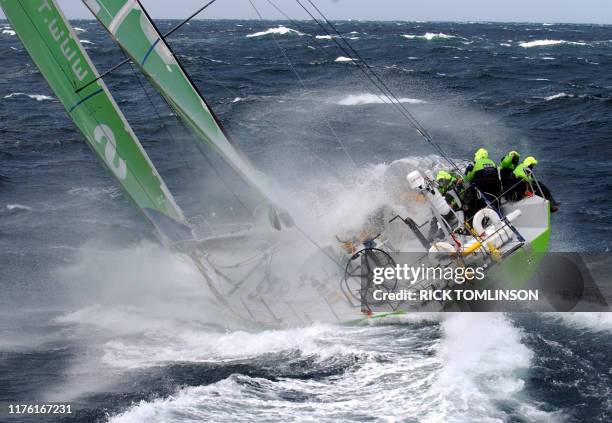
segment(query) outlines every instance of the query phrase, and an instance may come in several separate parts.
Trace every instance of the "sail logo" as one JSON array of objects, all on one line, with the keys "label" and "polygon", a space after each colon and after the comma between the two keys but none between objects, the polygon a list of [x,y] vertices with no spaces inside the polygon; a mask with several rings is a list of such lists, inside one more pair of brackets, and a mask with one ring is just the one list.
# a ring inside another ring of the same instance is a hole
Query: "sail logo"
[{"label": "sail logo", "polygon": [[[79,81],[83,81],[88,76],[88,71],[81,66],[81,58],[77,54],[77,49],[69,46],[70,41],[76,42],[70,35],[66,36],[67,32],[65,30],[58,28],[58,19],[54,16],[50,21],[47,17],[43,17],[43,21],[47,24],[48,29],[54,41],[59,44],[59,48],[63,55],[70,65],[72,71]],[[48,0],[42,0],[42,3],[37,11],[42,14],[45,10],[52,12],[53,10]]]},{"label": "sail logo", "polygon": [[94,138],[97,143],[101,145],[106,141],[104,153],[104,158],[107,165],[118,179],[123,180],[127,177],[127,167],[125,161],[119,157],[116,147],[116,141],[115,136],[110,127],[101,123],[93,131]]}]

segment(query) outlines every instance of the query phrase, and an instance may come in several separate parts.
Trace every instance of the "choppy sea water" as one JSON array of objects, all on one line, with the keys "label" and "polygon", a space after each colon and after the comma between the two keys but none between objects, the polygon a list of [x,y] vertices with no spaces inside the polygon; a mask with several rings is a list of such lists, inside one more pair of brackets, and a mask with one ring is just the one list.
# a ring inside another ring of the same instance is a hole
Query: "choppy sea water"
[{"label": "choppy sea water", "polygon": [[[607,314],[418,316],[394,321],[392,325],[345,327],[321,324],[288,330],[247,331],[236,327],[211,305],[192,270],[157,247],[148,228],[86,146],[5,21],[1,26],[0,125],[0,403],[69,402],[77,412],[69,420],[130,421],[340,420],[473,421],[609,421],[612,416],[610,389],[612,382],[612,319]],[[338,22],[338,27],[452,157],[462,160],[482,145],[496,158],[512,148],[539,158],[539,174],[554,190],[564,209],[553,217],[552,250],[608,251],[610,246],[611,158],[609,126],[612,107],[612,27],[584,25],[371,22]],[[337,180],[368,178],[381,166],[397,158],[429,156],[434,152],[380,99],[341,50],[312,23],[233,21],[198,21],[186,26],[170,40],[174,50],[242,148],[262,168],[289,187],[317,211],[341,198],[357,209],[363,201],[338,190]],[[119,104],[187,215],[208,229],[242,218],[243,212],[218,178],[217,170],[239,195],[249,196],[213,154],[204,159],[146,81],[127,66],[105,79]],[[95,21],[76,21],[79,36],[101,72],[124,58]],[[299,84],[276,43],[285,49],[303,83]],[[161,21],[162,31],[177,22]]]}]

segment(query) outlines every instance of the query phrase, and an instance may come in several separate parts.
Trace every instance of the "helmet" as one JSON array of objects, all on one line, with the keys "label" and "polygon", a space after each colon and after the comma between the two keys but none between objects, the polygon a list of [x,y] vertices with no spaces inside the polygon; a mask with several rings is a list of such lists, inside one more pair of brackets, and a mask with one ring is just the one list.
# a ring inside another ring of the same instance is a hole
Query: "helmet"
[{"label": "helmet", "polygon": [[438,172],[436,176],[436,181],[447,180],[452,180],[452,176],[449,172],[442,170]]},{"label": "helmet", "polygon": [[480,148],[480,149],[476,151],[474,158],[475,161],[477,161],[481,159],[485,159],[488,158],[488,152],[486,149],[482,148]]},{"label": "helmet", "polygon": [[538,161],[532,156],[530,156],[526,158],[523,163],[525,167],[529,167],[534,166],[538,164]]}]

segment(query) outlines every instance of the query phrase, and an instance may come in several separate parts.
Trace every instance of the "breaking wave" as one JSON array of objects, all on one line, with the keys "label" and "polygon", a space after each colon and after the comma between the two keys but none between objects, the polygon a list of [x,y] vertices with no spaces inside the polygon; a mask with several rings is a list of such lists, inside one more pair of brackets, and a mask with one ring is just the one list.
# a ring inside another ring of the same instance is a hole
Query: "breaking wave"
[{"label": "breaking wave", "polygon": [[524,48],[543,47],[551,46],[568,45],[574,45],[585,46],[589,44],[582,42],[577,42],[562,40],[556,40],[544,39],[540,40],[527,41],[519,43],[519,47],[520,46]]},{"label": "breaking wave", "polygon": [[572,98],[576,97],[572,94],[568,94],[564,92],[560,92],[562,93],[555,94],[544,98],[547,101],[552,101],[563,98]]},{"label": "breaking wave", "polygon": [[424,39],[429,41],[434,40],[443,40],[447,39],[458,38],[455,36],[442,33],[431,33],[427,32],[426,34],[422,35],[405,34],[401,36],[408,39]]},{"label": "breaking wave", "polygon": [[280,25],[274,28],[270,28],[265,31],[258,32],[246,35],[246,37],[250,38],[255,37],[260,37],[270,35],[284,35],[293,34],[302,36],[304,34],[296,30]]},{"label": "breaking wave", "polygon": [[38,94],[29,94],[21,93],[17,92],[19,93],[12,93],[8,95],[5,95],[4,98],[8,99],[22,96],[26,96],[37,101],[52,100],[54,100],[54,98],[50,96]]},{"label": "breaking wave", "polygon": [[550,316],[561,321],[565,324],[580,329],[586,329],[599,332],[600,331],[607,331],[612,332],[612,313],[600,312],[576,312],[574,313],[551,313]]},{"label": "breaking wave", "polygon": [[[525,372],[531,365],[533,353],[522,341],[522,333],[502,314],[465,314],[430,316],[423,322],[398,322],[400,326],[373,326],[340,329],[322,325],[290,330],[266,331],[260,333],[200,334],[194,337],[192,348],[204,357],[210,357],[218,363],[230,363],[246,358],[261,365],[281,354],[281,367],[287,361],[286,354],[291,353],[291,366],[301,366],[307,360],[309,368],[335,368],[333,376],[319,378],[265,377],[238,371],[216,382],[204,385],[183,387],[166,397],[140,401],[121,413],[110,417],[110,422],[217,421],[251,420],[274,416],[274,420],[287,421],[310,419],[317,421],[387,420],[392,421],[456,422],[463,421],[503,421],[508,419],[508,411],[498,404],[514,402],[512,413],[527,421],[550,421],[556,415],[541,410],[534,404],[519,398],[525,386]],[[147,351],[144,344],[133,350],[124,345],[120,347],[137,361],[124,362],[125,357],[106,357],[137,367],[140,360],[152,366],[159,358],[156,354],[166,355],[169,351]],[[373,348],[380,340],[402,333],[396,346],[399,350]],[[191,361],[188,347],[171,353],[172,360]],[[145,359],[155,356],[152,363]],[[407,330],[405,325],[417,325]],[[244,346],[237,350],[237,342]],[[137,355],[145,350],[145,357]],[[105,347],[118,347],[109,343]]]},{"label": "breaking wave", "polygon": [[29,211],[33,209],[29,206],[18,204],[8,204],[7,203],[6,208],[11,211],[14,210],[20,210]]},{"label": "breaking wave", "polygon": [[343,56],[341,56],[337,58],[336,57],[335,62],[353,62],[356,60],[354,59]]},{"label": "breaking wave", "polygon": [[[510,401],[520,395],[525,385],[524,372],[530,368],[533,352],[522,341],[522,333],[502,313],[489,313],[485,315],[477,313],[459,313],[441,323],[445,338],[439,352],[443,366],[432,386],[432,391],[436,394],[433,402],[440,404],[436,417],[427,421],[479,421],[505,421],[508,416],[498,408],[499,401]],[[523,400],[518,412],[528,421],[539,420],[548,421],[552,416]]]},{"label": "breaking wave", "polygon": [[[350,95],[337,102],[338,105],[347,106],[354,106],[372,104],[381,104],[390,103],[390,101],[384,97],[373,94],[359,94],[355,95]],[[413,104],[423,104],[428,102],[423,100],[412,98],[401,98],[398,100],[402,103]]]}]

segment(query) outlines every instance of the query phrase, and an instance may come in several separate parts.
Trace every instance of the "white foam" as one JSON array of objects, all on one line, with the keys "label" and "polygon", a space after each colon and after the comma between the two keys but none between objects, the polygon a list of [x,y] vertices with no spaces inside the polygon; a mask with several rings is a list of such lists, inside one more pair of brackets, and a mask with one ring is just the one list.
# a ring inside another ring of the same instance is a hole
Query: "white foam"
[{"label": "white foam", "polygon": [[357,59],[348,58],[348,57],[341,56],[337,58],[336,57],[335,62],[353,62]]},{"label": "white foam", "polygon": [[549,96],[544,98],[547,101],[552,101],[563,98],[573,98],[574,96],[575,95],[564,93],[566,92],[562,92],[557,94]]},{"label": "white foam", "polygon": [[241,101],[245,99],[242,98],[240,97],[235,97],[232,101],[232,103],[236,103]]},{"label": "white foam", "polygon": [[[354,106],[370,104],[391,104],[391,100],[382,96],[378,96],[374,94],[365,93],[367,94],[362,94],[350,95],[337,102],[338,105],[347,106]],[[412,98],[399,98],[400,103],[415,104],[423,104],[427,102],[419,99]]]},{"label": "white foam", "polygon": [[37,101],[52,100],[54,100],[54,98],[46,95],[36,94],[27,94],[18,92],[16,93],[12,93],[8,95],[5,95],[4,98],[12,98],[22,96],[26,96]]},{"label": "white foam", "polygon": [[[502,313],[459,313],[442,321],[444,339],[440,346],[439,351],[442,368],[431,389],[436,396],[434,400],[437,410],[430,418],[422,420],[428,422],[457,421],[504,421],[504,412],[498,409],[497,402],[501,400],[507,401],[520,394],[524,386],[523,372],[530,367],[533,352],[521,342],[522,334]],[[529,404],[527,400],[521,399],[526,414],[543,413]]]},{"label": "white foam", "polygon": [[423,35],[405,34],[401,36],[408,39],[424,39],[429,41],[434,40],[440,40],[456,38],[456,36],[446,34],[442,33],[432,33],[428,32]]},{"label": "white foam", "polygon": [[512,47],[512,44],[506,43],[501,43],[498,45],[505,47]]},{"label": "white foam", "polygon": [[[355,353],[361,358],[360,364],[330,378],[302,378],[280,377],[274,380],[241,374],[234,374],[220,381],[203,386],[182,388],[170,396],[137,403],[122,413],[109,418],[112,423],[174,421],[179,417],[186,421],[217,421],[222,422],[270,419],[281,421],[346,421],[357,417],[361,420],[444,422],[483,421],[504,421],[508,415],[498,403],[510,401],[521,405],[517,414],[529,421],[555,421],[554,414],[543,412],[520,395],[524,384],[523,373],[530,365],[533,354],[521,341],[521,333],[501,314],[465,314],[456,315],[449,314],[425,316],[427,321],[442,321],[443,338],[439,339],[435,330],[428,334],[429,327],[414,330],[398,329],[388,326],[367,326],[360,328],[340,328],[315,334],[317,353],[337,344],[361,348],[337,352],[333,359],[342,360]],[[303,338],[305,334],[295,331],[277,331],[278,335]],[[287,348],[293,343],[303,355],[302,346],[296,341],[285,340]],[[245,348],[251,348],[252,342],[249,338],[259,336],[253,333],[245,338]],[[288,393],[300,395],[305,400],[295,401],[287,397]],[[240,348],[233,346],[233,350],[242,349],[241,339],[234,338],[227,341],[239,342]],[[394,337],[391,343],[384,341],[389,335]],[[267,348],[255,348],[261,354]]]},{"label": "white foam", "polygon": [[95,44],[92,41],[84,39],[82,39],[80,40],[81,44]]},{"label": "white foam", "polygon": [[587,329],[595,331],[608,331],[612,332],[612,313],[600,312],[576,312],[572,313],[550,313],[549,316],[559,319],[567,325],[580,329]]},{"label": "white foam", "polygon": [[168,320],[151,318],[131,312],[105,309],[103,313],[90,313],[91,317],[84,317],[85,313],[78,317],[89,320],[94,325],[112,325],[116,334],[118,322],[126,321],[131,329],[150,330],[156,332],[145,332],[145,337],[120,339],[107,342],[104,346],[103,363],[116,368],[131,369],[150,367],[179,361],[186,362],[222,362],[230,360],[246,360],[269,354],[297,351],[304,355],[315,357],[320,360],[344,354],[351,354],[357,351],[342,345],[320,345],[327,338],[332,337],[337,330],[336,326],[316,325],[304,328],[281,330],[271,330],[254,333],[241,331],[223,332],[204,331],[194,327],[180,328],[180,324]]},{"label": "white foam", "polygon": [[314,38],[318,39],[322,39],[331,40],[332,38],[332,36],[330,35],[318,35]]},{"label": "white foam", "polygon": [[304,35],[303,33],[281,25],[277,26],[279,27],[274,28],[270,28],[265,31],[258,32],[246,35],[246,37],[258,37],[270,35],[287,35],[289,34]]},{"label": "white foam", "polygon": [[32,208],[28,206],[14,203],[16,204],[7,204],[6,207],[9,210],[25,210],[29,211],[33,209]]},{"label": "white foam", "polygon": [[[382,336],[386,336],[389,329],[384,327],[367,327],[362,328],[335,328],[334,332],[319,345],[319,349],[328,349],[327,344],[345,343],[363,345],[370,352],[358,351],[362,363],[330,378],[280,378],[273,380],[239,374],[234,374],[223,380],[208,385],[181,389],[167,398],[156,399],[150,402],[142,401],[121,414],[111,417],[110,422],[132,422],[139,421],[156,422],[173,421],[179,416],[188,421],[216,421],[220,422],[261,420],[290,421],[347,421],[352,416],[359,416],[364,420],[404,421],[390,416],[407,414],[412,422],[418,414],[436,407],[426,407],[428,394],[427,389],[430,379],[426,374],[438,366],[438,359],[431,354],[422,354],[423,349],[431,351],[431,344],[435,344],[435,339],[419,343],[420,353],[411,351],[410,346],[416,336],[408,331],[401,333],[399,344],[409,343],[401,354],[395,354],[376,342]],[[329,359],[354,361],[355,353],[343,352]],[[287,398],[287,392],[294,392],[304,397],[304,401],[293,401]],[[408,394],[411,398],[410,405],[404,400]]]},{"label": "white foam", "polygon": [[543,47],[551,46],[566,45],[576,45],[585,46],[589,44],[582,42],[577,42],[562,40],[556,40],[544,39],[540,40],[527,41],[519,43],[520,46],[524,48]]},{"label": "white foam", "polygon": [[13,36],[17,35],[16,34],[16,32],[14,30],[10,29],[3,29],[2,32],[2,34]]},{"label": "white foam", "polygon": [[74,30],[77,32],[86,32],[88,31],[84,29],[79,27],[74,27]]}]

